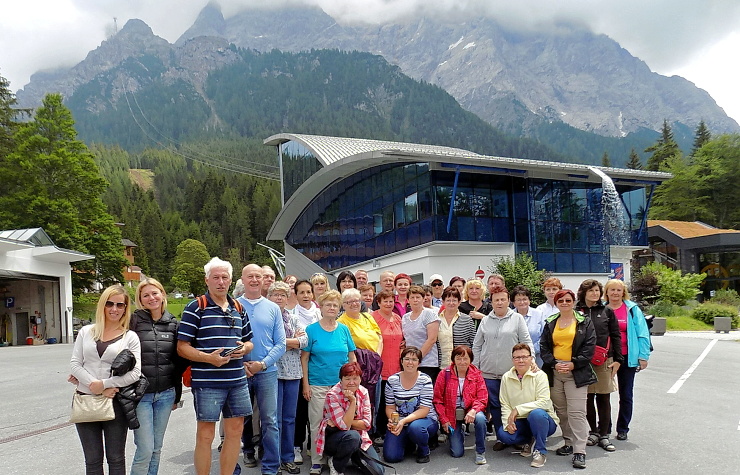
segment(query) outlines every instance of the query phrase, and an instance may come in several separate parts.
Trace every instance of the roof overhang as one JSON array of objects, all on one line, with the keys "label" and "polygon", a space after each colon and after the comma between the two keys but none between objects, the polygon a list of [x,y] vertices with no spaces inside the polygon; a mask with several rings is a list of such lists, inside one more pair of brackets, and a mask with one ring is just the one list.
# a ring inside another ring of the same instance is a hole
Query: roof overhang
[{"label": "roof overhang", "polygon": [[36,259],[49,262],[60,263],[69,263],[87,260],[96,258],[94,255],[87,254],[76,251],[59,248],[55,246],[36,247],[31,251],[31,255]]},{"label": "roof overhang", "polygon": [[701,236],[685,238],[660,225],[656,225],[648,227],[648,236],[651,241],[657,238],[677,247],[684,250],[702,249],[711,252],[736,250],[740,250],[740,233],[721,233],[709,234]]},{"label": "roof overhang", "polygon": [[593,169],[598,169],[610,176],[616,185],[640,186],[645,185],[657,185],[672,176],[668,173],[603,167],[595,167],[579,164],[480,155],[469,151],[447,147],[370,140],[282,133],[266,138],[263,144],[276,146],[289,141],[295,141],[306,147],[324,166],[301,185],[284,205],[275,220],[267,236],[268,240],[284,240],[293,225],[308,204],[332,183],[366,169],[386,164],[426,162],[440,169],[457,169],[474,172],[557,180],[601,183],[601,179]]}]

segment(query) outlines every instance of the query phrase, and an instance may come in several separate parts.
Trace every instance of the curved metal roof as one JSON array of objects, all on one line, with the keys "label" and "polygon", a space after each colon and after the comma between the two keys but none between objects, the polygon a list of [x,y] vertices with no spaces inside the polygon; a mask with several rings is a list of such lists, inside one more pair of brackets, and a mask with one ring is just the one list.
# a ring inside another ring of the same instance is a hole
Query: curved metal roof
[{"label": "curved metal roof", "polygon": [[601,178],[593,170],[601,170],[618,183],[631,184],[657,184],[671,177],[669,173],[594,166],[580,164],[482,155],[462,149],[440,146],[365,139],[282,133],[266,138],[263,144],[275,146],[291,141],[297,142],[308,148],[324,167],[303,183],[283,206],[268,234],[269,240],[282,240],[308,204],[324,189],[336,180],[353,174],[365,169],[385,164],[402,162],[413,163],[422,162],[437,163],[444,167],[459,167],[470,170],[489,169],[497,173],[544,179],[601,182]]}]

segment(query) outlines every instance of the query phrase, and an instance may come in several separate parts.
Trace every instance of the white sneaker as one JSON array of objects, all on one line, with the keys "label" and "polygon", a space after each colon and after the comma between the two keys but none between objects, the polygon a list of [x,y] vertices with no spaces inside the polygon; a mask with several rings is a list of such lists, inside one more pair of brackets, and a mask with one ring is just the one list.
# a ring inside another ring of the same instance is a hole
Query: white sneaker
[{"label": "white sneaker", "polygon": [[338,472],[335,468],[333,464],[333,457],[329,457],[328,460],[328,464],[330,471],[330,475],[345,475],[341,472]]},{"label": "white sneaker", "polygon": [[546,455],[542,454],[537,450],[535,449],[532,453],[532,460],[530,466],[535,468],[539,468],[543,466],[545,464],[546,460]]},{"label": "white sneaker", "polygon": [[485,454],[476,453],[475,462],[478,465],[485,465],[487,462],[486,457],[485,459]]},{"label": "white sneaker", "polygon": [[441,445],[441,443],[445,443],[447,440],[447,435],[444,433],[440,433],[438,436],[438,441]]},{"label": "white sneaker", "polygon": [[301,447],[294,447],[294,463],[297,464],[303,464],[302,449]]}]

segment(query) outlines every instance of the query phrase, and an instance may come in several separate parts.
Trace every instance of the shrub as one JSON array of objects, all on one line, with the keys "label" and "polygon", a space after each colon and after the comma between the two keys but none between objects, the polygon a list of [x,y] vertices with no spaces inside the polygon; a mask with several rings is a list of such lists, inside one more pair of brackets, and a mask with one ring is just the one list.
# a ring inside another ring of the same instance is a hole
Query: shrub
[{"label": "shrub", "polygon": [[[654,275],[657,281],[658,289],[657,291],[658,301],[668,302],[680,305],[684,305],[691,299],[695,298],[699,291],[699,286],[706,276],[706,274],[696,274],[688,273],[684,274],[679,270],[675,270],[656,262],[651,262],[641,268],[638,274],[638,283],[640,277],[648,279],[650,275]],[[649,295],[642,298],[648,299]]]},{"label": "shrub", "polygon": [[505,278],[506,287],[510,290],[518,285],[522,285],[526,287],[530,290],[532,296],[531,300],[532,304],[545,302],[546,300],[541,286],[550,275],[550,273],[542,269],[538,270],[531,256],[525,253],[521,253],[513,259],[505,258],[497,262],[495,269],[490,267],[488,271],[501,274]]},{"label": "shrub", "polygon": [[723,290],[717,290],[714,295],[710,300],[710,302],[714,303],[740,307],[740,295],[733,289],[726,290],[722,289]]},{"label": "shrub", "polygon": [[738,309],[732,306],[708,302],[696,307],[692,313],[692,317],[708,324],[714,324],[714,317],[732,317],[733,327],[737,327],[740,322],[740,318],[738,315]]},{"label": "shrub", "polygon": [[659,302],[649,307],[646,313],[654,315],[656,317],[662,317],[662,318],[688,315],[688,312],[681,307],[675,304],[668,302]]}]

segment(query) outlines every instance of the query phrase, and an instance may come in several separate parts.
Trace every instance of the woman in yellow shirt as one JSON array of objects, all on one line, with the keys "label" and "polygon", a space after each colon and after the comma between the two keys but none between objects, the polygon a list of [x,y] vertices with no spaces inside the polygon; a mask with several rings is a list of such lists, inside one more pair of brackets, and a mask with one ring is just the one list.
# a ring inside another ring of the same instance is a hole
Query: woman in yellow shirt
[{"label": "woman in yellow shirt", "polygon": [[559,455],[573,455],[572,461],[573,467],[581,469],[586,467],[585,451],[589,428],[586,416],[586,405],[588,385],[595,383],[597,379],[590,362],[594,354],[596,338],[595,330],[591,319],[574,310],[575,296],[572,290],[562,289],[555,294],[554,300],[559,312],[547,318],[540,342],[541,355],[543,362],[543,370],[547,373],[551,389],[551,397],[557,414],[560,419],[565,444],[555,452]]}]

